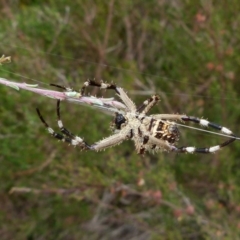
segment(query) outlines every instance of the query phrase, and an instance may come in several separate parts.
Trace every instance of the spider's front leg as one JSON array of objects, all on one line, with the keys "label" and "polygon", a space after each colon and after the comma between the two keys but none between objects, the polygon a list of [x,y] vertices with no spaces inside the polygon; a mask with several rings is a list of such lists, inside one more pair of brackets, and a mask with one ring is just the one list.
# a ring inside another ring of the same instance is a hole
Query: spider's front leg
[{"label": "spider's front leg", "polygon": [[70,144],[74,146],[79,146],[82,150],[86,150],[87,149],[91,150],[91,146],[90,146],[81,138],[73,134],[65,128],[62,122],[60,114],[60,100],[58,100],[57,103],[57,109],[58,123],[58,127],[59,127],[62,134],[56,133],[47,123],[42,116],[39,109],[36,109],[39,117],[42,122],[45,126],[50,134],[55,138],[60,140],[64,142],[68,142]]},{"label": "spider's front leg", "polygon": [[104,83],[103,81],[99,82],[93,81],[94,80],[89,80],[84,83],[82,88],[81,91],[81,95],[83,95],[85,91],[86,87],[90,86],[99,87],[101,89],[110,89],[115,90],[115,91],[120,98],[124,103],[128,109],[129,111],[136,112],[136,107],[132,100],[130,99],[126,93],[122,88],[118,87],[114,84]]},{"label": "spider's front leg", "polygon": [[97,87],[101,89],[110,89],[114,90],[127,107],[129,111],[136,112],[136,107],[132,100],[130,99],[126,93],[122,88],[118,87],[114,84],[104,83],[103,81],[99,82],[97,82],[93,80],[89,80],[84,83],[82,88],[81,88],[80,92],[77,92],[70,88],[68,88],[58,85],[54,84],[51,84],[49,85],[54,86],[62,89],[66,91],[70,95],[71,93],[71,96],[78,97],[84,96],[86,88],[90,86]]},{"label": "spider's front leg", "polygon": [[101,89],[112,89],[116,91],[119,95],[119,92],[117,90],[117,86],[114,84],[104,83],[103,81],[99,82],[97,82],[93,80],[87,80],[83,85],[79,92],[78,92],[71,88],[66,87],[56,84],[50,84],[50,86],[52,86],[65,90],[67,92],[71,92],[76,95],[78,94],[78,97],[84,96],[86,88],[90,86],[95,87],[99,87]]},{"label": "spider's front leg", "polygon": [[68,143],[74,146],[78,146],[83,150],[89,150],[100,151],[113,146],[119,144],[124,140],[128,138],[128,136],[120,132],[104,139],[94,144],[90,145],[85,142],[82,138],[73,134],[67,129],[65,128],[61,119],[60,110],[60,100],[57,101],[57,106],[58,126],[63,134],[56,133],[46,122],[42,116],[38,108],[37,111],[39,117],[47,129],[50,134],[55,138]]},{"label": "spider's front leg", "polygon": [[83,95],[79,92],[78,92],[71,88],[62,86],[57,84],[50,84],[50,86],[53,86],[59,88],[66,91],[64,92],[67,92],[67,95],[72,97],[79,98]]}]

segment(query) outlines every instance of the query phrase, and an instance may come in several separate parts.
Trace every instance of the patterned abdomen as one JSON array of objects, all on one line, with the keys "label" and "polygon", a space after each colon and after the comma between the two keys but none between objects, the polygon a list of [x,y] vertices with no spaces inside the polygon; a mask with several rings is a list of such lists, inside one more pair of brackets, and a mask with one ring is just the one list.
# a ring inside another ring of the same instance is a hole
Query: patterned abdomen
[{"label": "patterned abdomen", "polygon": [[176,125],[172,122],[159,120],[155,120],[152,125],[151,130],[150,128],[151,133],[155,138],[164,140],[172,144],[176,143],[179,139],[180,134],[178,129]]}]

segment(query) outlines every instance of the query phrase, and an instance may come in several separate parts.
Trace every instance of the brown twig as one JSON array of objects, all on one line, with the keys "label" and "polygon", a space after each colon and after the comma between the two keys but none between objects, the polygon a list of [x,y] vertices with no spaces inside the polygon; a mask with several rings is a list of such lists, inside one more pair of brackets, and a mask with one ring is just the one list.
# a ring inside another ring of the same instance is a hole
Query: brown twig
[{"label": "brown twig", "polygon": [[45,168],[50,165],[52,161],[55,157],[57,152],[55,149],[50,155],[49,158],[47,158],[45,162],[43,162],[40,166],[26,170],[25,171],[17,172],[13,175],[16,177],[19,177],[29,175],[35,174],[33,173],[41,171]]},{"label": "brown twig", "polygon": [[131,22],[128,16],[125,16],[124,18],[124,22],[126,30],[126,40],[127,44],[126,53],[126,59],[130,61],[133,60],[134,55],[133,50],[133,42],[132,29]]},{"label": "brown twig", "polygon": [[[103,43],[98,43],[99,62],[98,66],[96,70],[95,75],[97,79],[101,79],[102,71],[102,67],[105,61],[106,55],[106,51],[109,39],[112,23],[113,12],[114,8],[114,1],[116,0],[112,0],[109,2],[108,13],[109,11],[108,15],[106,27],[104,36]],[[94,92],[93,95],[95,94]]]},{"label": "brown twig", "polygon": [[[142,71],[144,70],[144,63],[143,65],[144,54],[142,54],[146,51],[143,50],[143,46],[145,41],[147,37],[147,32],[145,28],[145,27],[144,25],[139,39],[137,45],[137,57],[138,55],[137,61],[139,70]],[[147,17],[147,13],[143,18],[146,19]]]}]

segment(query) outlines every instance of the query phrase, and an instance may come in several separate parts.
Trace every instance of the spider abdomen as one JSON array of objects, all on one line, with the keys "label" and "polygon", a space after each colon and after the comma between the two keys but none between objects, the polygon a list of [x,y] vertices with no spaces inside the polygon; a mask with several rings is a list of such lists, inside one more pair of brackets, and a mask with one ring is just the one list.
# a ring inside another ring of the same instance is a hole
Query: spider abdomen
[{"label": "spider abdomen", "polygon": [[148,126],[152,129],[149,129],[151,133],[151,135],[158,139],[164,140],[170,143],[171,144],[175,144],[179,139],[180,134],[178,129],[176,125],[172,122],[159,120],[155,120],[152,124],[152,126]]}]

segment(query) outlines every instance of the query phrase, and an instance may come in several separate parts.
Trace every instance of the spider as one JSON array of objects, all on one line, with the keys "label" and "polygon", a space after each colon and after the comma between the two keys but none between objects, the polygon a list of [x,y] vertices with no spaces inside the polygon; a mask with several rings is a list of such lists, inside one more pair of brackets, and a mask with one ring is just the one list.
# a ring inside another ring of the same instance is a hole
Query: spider
[{"label": "spider", "polygon": [[[123,89],[115,85],[102,82],[97,82],[93,80],[89,80],[84,83],[79,95],[83,97],[86,87],[91,86],[99,87],[101,89],[113,89],[126,107],[125,109],[121,109],[113,108],[108,111],[114,112],[115,116],[112,124],[114,130],[114,134],[91,145],[90,145],[80,137],[73,134],[65,128],[61,119],[60,110],[60,100],[58,100],[57,105],[58,127],[60,128],[61,134],[55,132],[46,122],[38,109],[36,109],[39,117],[51,135],[55,138],[63,141],[75,146],[79,146],[81,150],[87,150],[100,151],[119,144],[126,140],[133,140],[138,154],[143,154],[147,151],[165,151],[183,153],[213,153],[228,145],[236,140],[236,136],[229,129],[203,119],[191,116],[176,114],[159,114],[147,115],[150,109],[157,104],[160,99],[156,94],[145,100],[141,106],[137,107],[136,106]],[[177,147],[176,144],[179,139],[180,134],[177,125],[175,121],[191,122],[196,123],[204,127],[210,127],[223,133],[230,136],[230,139],[218,145],[209,147],[199,148],[187,146],[185,147]],[[51,84],[52,86],[59,87],[67,91],[71,91],[71,89],[60,86],[59,85]]]}]

